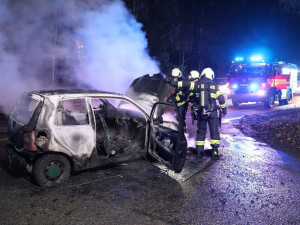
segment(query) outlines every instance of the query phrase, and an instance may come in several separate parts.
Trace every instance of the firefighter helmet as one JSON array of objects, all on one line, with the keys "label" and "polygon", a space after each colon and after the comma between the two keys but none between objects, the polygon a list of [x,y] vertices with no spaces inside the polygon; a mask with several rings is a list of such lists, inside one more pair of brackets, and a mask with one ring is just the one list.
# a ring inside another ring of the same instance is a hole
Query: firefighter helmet
[{"label": "firefighter helmet", "polygon": [[208,78],[212,80],[214,79],[214,71],[210,68],[206,68],[202,71],[201,76],[201,77],[204,76],[207,78]]},{"label": "firefighter helmet", "polygon": [[175,77],[181,77],[182,74],[180,70],[181,69],[175,68],[172,70],[172,76]]},{"label": "firefighter helmet", "polygon": [[200,77],[199,72],[195,70],[192,70],[190,73],[190,79],[194,79],[193,80],[195,79],[199,79]]}]

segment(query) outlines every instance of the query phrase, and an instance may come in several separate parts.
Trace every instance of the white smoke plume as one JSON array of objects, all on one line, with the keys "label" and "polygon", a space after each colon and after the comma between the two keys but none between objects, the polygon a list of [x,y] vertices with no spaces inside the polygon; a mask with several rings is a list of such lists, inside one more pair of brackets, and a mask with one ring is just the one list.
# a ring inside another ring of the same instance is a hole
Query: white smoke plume
[{"label": "white smoke plume", "polygon": [[28,0],[16,1],[0,0],[0,105],[6,105],[16,100],[19,95],[25,91],[41,89],[51,89],[59,87],[82,87],[124,93],[133,79],[144,74],[159,73],[158,63],[151,58],[147,51],[147,41],[141,26],[130,13],[121,0],[103,0],[99,1],[93,0],[54,0],[50,1]]},{"label": "white smoke plume", "polygon": [[87,11],[83,17],[83,26],[79,31],[79,36],[83,38],[83,42],[87,43],[82,51],[87,53],[87,58],[86,63],[83,63],[82,73],[78,74],[80,79],[84,79],[84,81],[92,81],[95,88],[103,88],[117,92],[124,92],[134,77],[146,74],[151,74],[159,72],[157,63],[150,58],[147,52],[147,43],[144,32],[141,31],[142,25],[136,21],[134,17],[129,13],[122,2],[118,1],[113,2],[101,7],[101,14],[97,11]]}]

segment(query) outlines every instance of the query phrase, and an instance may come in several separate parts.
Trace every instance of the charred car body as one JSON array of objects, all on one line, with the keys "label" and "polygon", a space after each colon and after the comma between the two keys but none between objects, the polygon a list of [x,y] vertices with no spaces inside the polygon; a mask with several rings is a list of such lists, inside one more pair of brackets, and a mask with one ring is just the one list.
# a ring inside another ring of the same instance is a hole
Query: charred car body
[{"label": "charred car body", "polygon": [[[153,91],[158,88],[165,90],[166,86],[160,76],[153,77],[145,76],[135,80],[128,91],[140,104],[125,95],[107,92],[80,90],[61,90],[37,91],[25,93],[16,105],[10,115],[8,125],[11,144],[6,146],[7,151],[12,159],[25,166],[39,186],[51,186],[67,179],[72,171],[77,171],[105,165],[108,161],[121,162],[138,154],[141,149],[146,153],[176,172],[180,172],[184,165],[186,153],[186,142],[181,122],[176,120],[177,107],[171,103],[159,102],[161,98]],[[141,92],[136,86],[151,84]],[[143,108],[142,99],[146,100]],[[146,110],[151,106],[151,111]],[[159,89],[160,93],[165,92]]]}]

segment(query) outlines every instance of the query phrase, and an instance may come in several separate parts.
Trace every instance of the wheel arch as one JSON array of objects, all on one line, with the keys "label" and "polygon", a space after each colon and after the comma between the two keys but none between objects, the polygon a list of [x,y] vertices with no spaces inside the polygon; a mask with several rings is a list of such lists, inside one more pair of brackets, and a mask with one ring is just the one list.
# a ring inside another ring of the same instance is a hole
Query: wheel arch
[{"label": "wheel arch", "polygon": [[52,152],[48,151],[50,152],[45,152],[37,155],[32,161],[32,165],[34,168],[35,163],[36,165],[37,160],[46,155],[59,155],[63,156],[69,161],[71,168],[71,173],[75,172],[74,171],[74,161],[69,155],[62,152],[54,152],[50,151]]}]

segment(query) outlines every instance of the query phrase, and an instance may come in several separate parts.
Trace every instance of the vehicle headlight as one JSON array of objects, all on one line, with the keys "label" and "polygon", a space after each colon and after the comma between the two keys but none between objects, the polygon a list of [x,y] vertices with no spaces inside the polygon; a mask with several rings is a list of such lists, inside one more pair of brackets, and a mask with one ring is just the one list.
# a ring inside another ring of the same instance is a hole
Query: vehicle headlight
[{"label": "vehicle headlight", "polygon": [[237,89],[238,88],[238,84],[233,84],[232,87],[232,89]]},{"label": "vehicle headlight", "polygon": [[258,87],[259,87],[257,83],[252,83],[251,85],[250,83],[250,88],[249,86],[250,90],[254,91],[258,89]]},{"label": "vehicle headlight", "polygon": [[265,96],[266,94],[266,90],[259,90],[257,93],[257,95],[261,96]]}]

